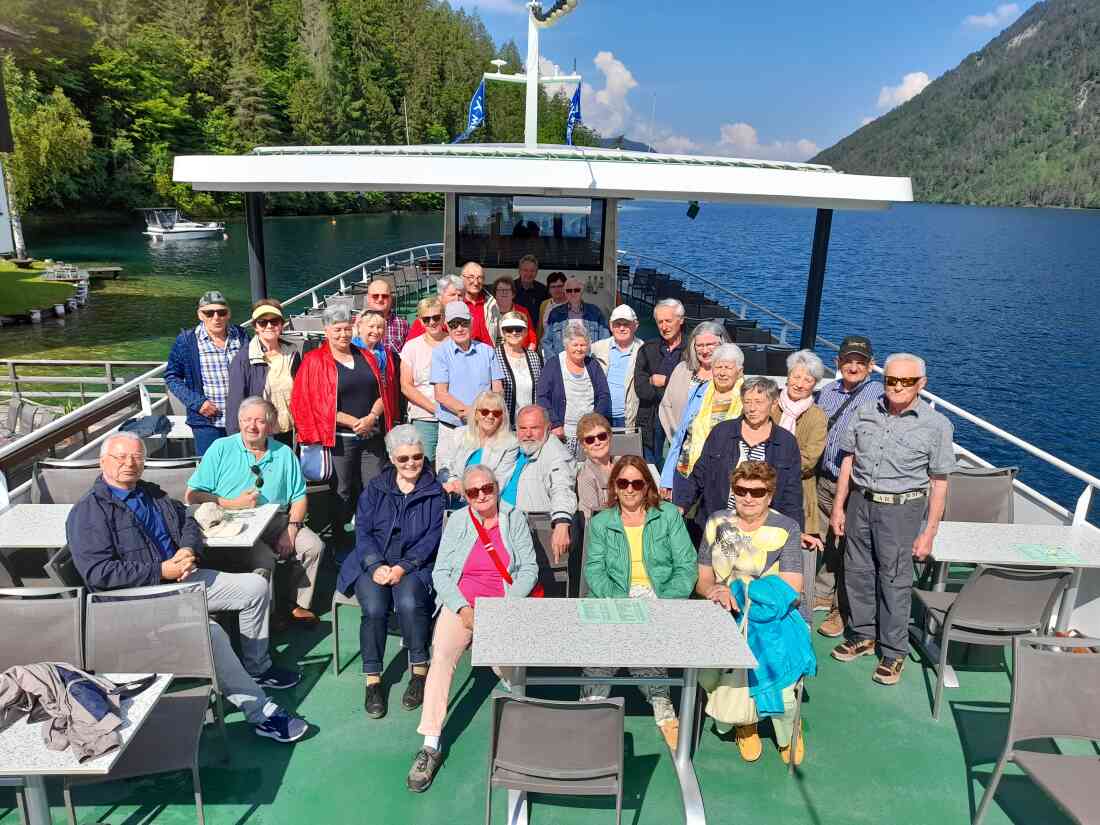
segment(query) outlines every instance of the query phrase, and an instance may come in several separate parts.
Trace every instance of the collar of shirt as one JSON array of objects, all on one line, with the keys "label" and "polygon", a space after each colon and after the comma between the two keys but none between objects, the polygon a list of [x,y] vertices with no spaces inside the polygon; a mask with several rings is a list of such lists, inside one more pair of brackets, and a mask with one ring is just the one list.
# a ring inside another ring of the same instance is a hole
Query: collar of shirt
[{"label": "collar of shirt", "polygon": [[[911,413],[918,418],[930,408],[918,395],[911,404],[901,411],[898,415],[900,417]],[[891,414],[887,399],[885,394],[877,400],[876,404],[879,411],[887,415]]]},{"label": "collar of shirt", "polygon": [[471,339],[469,346],[464,350],[452,339],[448,339],[450,346],[452,355],[456,355],[469,356],[475,353],[476,346],[479,342]]},{"label": "collar of shirt", "polygon": [[[208,332],[204,324],[198,323],[196,330],[196,335],[199,340],[204,343],[208,343],[212,345],[217,346],[213,338]],[[226,335],[226,341],[227,345],[232,336],[230,329],[227,326]]]},{"label": "collar of shirt", "polygon": [[262,465],[271,463],[273,454],[272,445],[273,439],[268,435],[265,444],[265,453],[261,458],[256,459],[255,455],[251,449],[244,443],[243,435],[238,433],[237,444],[241,452],[245,453],[250,462],[258,465]]},{"label": "collar of shirt", "polygon": [[124,502],[135,496],[141,496],[141,492],[137,487],[130,489],[119,488],[112,485],[104,480],[104,482],[111,493],[114,497]]},{"label": "collar of shirt", "polygon": [[659,351],[662,356],[666,356],[678,349],[683,349],[684,343],[682,335],[680,341],[675,347],[670,347],[665,339],[661,338],[659,342]]}]

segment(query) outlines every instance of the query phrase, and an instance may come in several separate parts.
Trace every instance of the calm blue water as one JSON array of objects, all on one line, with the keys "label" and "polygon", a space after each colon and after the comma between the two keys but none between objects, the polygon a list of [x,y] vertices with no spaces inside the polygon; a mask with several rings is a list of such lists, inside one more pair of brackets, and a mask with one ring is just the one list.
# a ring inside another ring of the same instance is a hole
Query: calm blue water
[{"label": "calm blue water", "polygon": [[[1100,212],[912,205],[877,213],[839,212],[834,217],[820,333],[834,342],[855,331],[872,336],[877,353],[910,350],[928,359],[930,390],[1084,469],[1100,475],[1100,387],[1091,358],[1100,350]],[[194,297],[218,286],[242,309],[249,297],[243,226],[230,223],[230,240],[151,245],[135,226],[128,228],[48,227],[28,233],[33,254],[73,261],[111,261],[126,265],[128,279],[94,290],[92,305],[64,325],[0,330],[0,357],[66,357],[163,358],[178,328],[194,321]],[[704,205],[696,221],[685,218],[685,205],[641,202],[621,206],[619,247],[672,261],[737,291],[791,319],[800,321],[814,220],[813,210]],[[269,278],[273,294],[285,297],[376,254],[441,238],[441,214],[388,214],[323,218],[279,218],[266,221]],[[958,441],[995,462],[1021,465],[1023,479],[1070,507],[1082,486],[957,421]]]}]

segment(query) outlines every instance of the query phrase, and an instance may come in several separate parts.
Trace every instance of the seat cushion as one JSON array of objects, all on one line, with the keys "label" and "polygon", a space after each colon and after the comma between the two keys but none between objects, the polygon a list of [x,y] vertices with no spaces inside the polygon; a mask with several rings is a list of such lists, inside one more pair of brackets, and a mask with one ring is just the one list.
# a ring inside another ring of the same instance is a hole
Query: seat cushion
[{"label": "seat cushion", "polygon": [[1093,757],[1071,756],[1059,754],[1050,754],[1016,750],[1013,760],[1049,795],[1066,811],[1080,823],[1100,823],[1100,807],[1096,805],[1095,783],[1100,783],[1100,759]]}]

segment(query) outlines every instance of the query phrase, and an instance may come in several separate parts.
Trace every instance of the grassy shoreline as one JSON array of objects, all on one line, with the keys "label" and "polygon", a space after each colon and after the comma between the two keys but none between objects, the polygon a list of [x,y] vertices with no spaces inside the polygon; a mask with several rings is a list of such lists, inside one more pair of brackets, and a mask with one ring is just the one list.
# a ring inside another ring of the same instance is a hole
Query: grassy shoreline
[{"label": "grassy shoreline", "polygon": [[75,285],[65,282],[42,280],[41,275],[46,266],[41,262],[35,262],[30,269],[20,269],[10,261],[0,259],[0,315],[9,316],[27,315],[31,310],[49,308],[59,303],[63,303],[74,294]]}]

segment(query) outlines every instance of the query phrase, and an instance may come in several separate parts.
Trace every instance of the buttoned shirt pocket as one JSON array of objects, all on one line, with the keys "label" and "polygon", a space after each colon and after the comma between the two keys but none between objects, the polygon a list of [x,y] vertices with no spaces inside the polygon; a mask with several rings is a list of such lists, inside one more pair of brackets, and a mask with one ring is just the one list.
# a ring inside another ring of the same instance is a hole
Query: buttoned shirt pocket
[{"label": "buttoned shirt pocket", "polygon": [[915,482],[919,477],[922,481],[915,486],[919,486],[925,481],[930,457],[934,447],[932,441],[934,436],[931,430],[924,428],[907,431],[899,436],[894,447],[894,461],[901,475],[913,477]]}]

